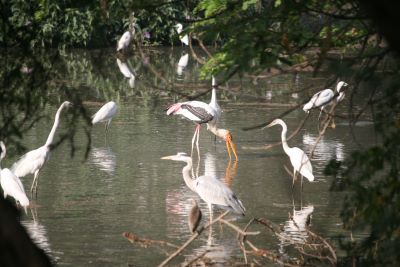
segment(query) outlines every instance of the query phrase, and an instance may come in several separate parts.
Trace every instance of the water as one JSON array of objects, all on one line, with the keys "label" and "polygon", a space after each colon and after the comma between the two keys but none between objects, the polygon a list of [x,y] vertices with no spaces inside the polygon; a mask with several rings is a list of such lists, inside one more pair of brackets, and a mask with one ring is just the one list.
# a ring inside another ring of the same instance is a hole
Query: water
[{"label": "water", "polygon": [[[90,88],[81,88],[86,105],[92,115],[105,101],[114,100],[119,104],[119,111],[112,124],[106,141],[104,125],[95,125],[91,131],[92,147],[86,161],[84,155],[87,138],[82,130],[75,138],[77,151],[74,157],[70,157],[70,146],[65,143],[56,149],[39,176],[39,191],[32,210],[22,217],[22,222],[35,242],[49,254],[58,266],[154,266],[165,258],[164,252],[157,248],[146,249],[130,243],[122,236],[123,232],[130,231],[143,238],[168,241],[175,244],[182,244],[191,236],[187,224],[187,216],[191,206],[190,198],[197,199],[203,212],[203,225],[208,219],[208,207],[184,184],[181,173],[184,163],[163,160],[159,158],[179,152],[189,152],[194,126],[191,122],[165,115],[164,108],[176,100],[167,96],[170,89],[196,95],[195,85],[208,89],[211,82],[200,82],[198,76],[198,64],[190,57],[186,67],[176,67],[182,54],[180,50],[160,50],[151,51],[143,62],[137,55],[127,61],[135,79],[120,72],[114,54],[106,53],[99,58],[87,52],[77,51],[68,53],[65,58],[70,67],[66,76],[71,78],[69,86],[89,85]],[[229,83],[230,90],[219,90],[218,95],[223,112],[219,127],[231,130],[238,151],[239,163],[229,163],[225,143],[219,139],[215,144],[213,136],[202,127],[200,138],[201,161],[198,174],[215,174],[231,187],[247,208],[246,217],[227,216],[242,228],[253,217],[264,217],[283,227],[285,235],[301,241],[308,235],[303,231],[307,220],[311,220],[310,229],[326,238],[334,238],[339,234],[349,235],[342,228],[339,214],[344,193],[329,191],[334,178],[324,176],[323,171],[326,163],[331,159],[343,160],[361,144],[369,144],[375,141],[371,123],[361,123],[351,130],[344,120],[337,119],[335,129],[329,129],[317,147],[312,162],[316,180],[312,184],[305,180],[302,194],[298,181],[292,195],[291,178],[284,168],[285,164],[291,171],[290,162],[280,145],[268,150],[257,149],[280,140],[280,125],[265,130],[243,131],[242,128],[266,122],[300,101],[306,96],[298,89],[310,83],[322,83],[322,79],[313,79],[307,74],[283,76],[255,82],[245,78],[241,88],[238,80]],[[243,262],[242,255],[234,233],[226,227],[215,225],[211,234],[207,231],[173,263],[190,259],[207,251],[206,255],[211,261],[223,264],[235,257]],[[319,112],[313,112],[303,129],[289,142],[289,146],[297,146],[309,153],[318,135],[316,120]],[[24,138],[25,145],[31,149],[43,145],[50,130],[52,121],[42,120]],[[260,236],[250,238],[259,246],[286,254],[288,250],[287,240],[272,237],[265,229]],[[306,115],[300,108],[285,117],[290,134]],[[150,63],[165,78],[164,82],[145,66]],[[22,179],[26,190],[30,188],[32,175]],[[344,101],[336,112],[347,115],[347,107]],[[10,155],[3,166],[9,166],[18,155]],[[68,126],[62,120],[58,133],[65,132]],[[287,218],[289,213],[293,214],[299,229]],[[54,117],[55,109],[49,107],[45,115]],[[203,99],[208,102],[211,97],[208,93]],[[358,138],[356,143],[353,138],[353,133]]]}]

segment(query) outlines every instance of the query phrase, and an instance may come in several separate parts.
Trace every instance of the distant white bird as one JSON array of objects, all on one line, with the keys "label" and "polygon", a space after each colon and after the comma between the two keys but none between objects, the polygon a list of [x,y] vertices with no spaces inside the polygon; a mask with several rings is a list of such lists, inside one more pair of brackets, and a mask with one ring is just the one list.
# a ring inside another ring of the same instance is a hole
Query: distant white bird
[{"label": "distant white bird", "polygon": [[[320,108],[321,110],[320,115],[325,107],[329,106],[329,105],[333,104],[333,100],[335,96],[335,93],[330,89],[325,89],[320,91],[313,95],[313,97],[304,105],[303,110],[308,113],[311,109],[316,108]],[[345,95],[344,88],[348,86],[347,82],[341,81],[336,85],[336,90],[337,94],[336,101],[339,102],[343,100]]]},{"label": "distant white bird", "polygon": [[168,156],[160,158],[170,160],[186,162],[186,166],[182,170],[183,178],[186,184],[190,189],[198,194],[208,205],[210,213],[210,222],[212,219],[212,205],[218,205],[223,206],[228,208],[236,213],[244,215],[245,213],[245,209],[242,203],[233,192],[229,187],[215,177],[209,176],[201,176],[195,179],[193,179],[190,175],[192,167],[192,158],[186,155],[186,153],[177,153],[176,155]]},{"label": "distant white bird", "polygon": [[33,182],[31,188],[32,193],[34,189],[37,190],[38,176],[40,171],[49,158],[50,154],[50,149],[57,129],[60,121],[60,115],[62,110],[66,107],[72,106],[72,103],[65,101],[61,105],[57,111],[55,117],[54,123],[45,144],[43,146],[29,152],[22,156],[18,161],[14,163],[11,169],[14,174],[18,177],[23,177],[29,174],[34,174]]},{"label": "distant white bird", "polygon": [[270,127],[279,124],[282,126],[281,138],[282,140],[282,145],[285,152],[289,157],[292,165],[294,169],[293,173],[293,177],[292,186],[293,188],[297,171],[301,174],[301,182],[304,175],[309,181],[314,181],[314,177],[312,171],[312,166],[310,161],[308,157],[302,149],[295,147],[289,147],[286,140],[287,128],[286,124],[283,120],[279,119],[275,119],[275,120],[265,127]]},{"label": "distant white bird", "polygon": [[183,36],[180,35],[181,31],[182,33],[183,27],[181,23],[179,23],[175,25],[176,30],[179,35],[180,41],[181,41],[183,45],[184,44],[188,46],[189,44],[189,38],[187,34],[186,34]]},{"label": "distant white bird", "polygon": [[183,70],[187,67],[189,59],[189,54],[187,53],[183,55],[182,55],[179,60],[177,67],[176,73],[180,76],[183,74]]},{"label": "distant white bird", "polygon": [[[0,182],[4,195],[4,199],[9,195],[13,197],[22,207],[24,207],[26,214],[27,212],[27,208],[29,205],[29,200],[25,192],[23,185],[18,177],[14,174],[7,168],[1,169],[0,165]],[[0,141],[0,146],[1,150],[0,161],[6,156],[6,148],[3,142],[4,141]]]},{"label": "distant white bird", "polygon": [[106,122],[106,131],[107,133],[110,124],[113,117],[116,113],[118,108],[117,107],[116,103],[114,101],[110,101],[101,107],[100,110],[95,113],[92,117],[92,123],[93,125],[99,122]]},{"label": "distant white bird", "polygon": [[123,51],[127,49],[131,41],[131,40],[135,33],[135,29],[133,25],[134,15],[132,12],[131,23],[129,27],[129,30],[124,33],[119,40],[117,44],[117,52]]},{"label": "distant white bird", "polygon": [[211,100],[209,104],[209,106],[213,108],[215,112],[215,116],[213,120],[207,124],[208,128],[211,126],[216,126],[221,116],[222,111],[221,108],[217,102],[217,97],[216,93],[217,85],[216,80],[214,76],[212,76],[212,91]]}]

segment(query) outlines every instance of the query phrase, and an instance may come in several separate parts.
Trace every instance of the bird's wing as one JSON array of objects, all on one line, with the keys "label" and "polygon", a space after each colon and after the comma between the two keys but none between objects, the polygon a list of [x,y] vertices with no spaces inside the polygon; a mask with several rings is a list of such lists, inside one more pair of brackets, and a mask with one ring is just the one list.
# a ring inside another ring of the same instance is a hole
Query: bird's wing
[{"label": "bird's wing", "polygon": [[187,34],[185,35],[184,36],[180,38],[181,42],[188,46],[189,44],[189,39]]},{"label": "bird's wing", "polygon": [[118,42],[117,48],[117,52],[118,51],[122,49],[125,48],[129,45],[131,38],[131,33],[128,31],[126,31],[121,37]]},{"label": "bird's wing", "polygon": [[324,89],[313,96],[314,101],[313,102],[315,107],[320,107],[325,105],[331,101],[333,99],[334,93],[331,89]]},{"label": "bird's wing", "polygon": [[18,183],[17,180],[18,178],[8,169],[3,169],[1,172],[1,185],[5,193],[6,193],[11,196],[18,201],[19,201],[22,206],[26,206],[29,205],[29,201],[27,197],[23,188],[22,184]]},{"label": "bird's wing", "polygon": [[49,154],[49,149],[46,147],[41,147],[37,149],[30,151],[24,155],[16,162],[12,165],[11,170],[17,177],[23,177],[29,174],[33,174],[36,170],[41,169],[44,164],[48,158]]},{"label": "bird's wing", "polygon": [[293,166],[298,172],[305,177],[310,181],[314,181],[314,177],[312,173],[312,166],[310,161],[308,157],[305,153],[304,151],[299,148],[295,147],[294,147],[290,149],[290,160]]},{"label": "bird's wing", "polygon": [[[192,114],[198,118],[198,122],[202,123],[206,123],[210,121],[214,118],[214,113],[213,115],[208,105],[206,104],[208,108],[204,108],[201,104],[201,106],[198,106],[190,104],[183,104],[182,103],[181,108],[187,110]],[[195,101],[198,102],[200,101]]]},{"label": "bird's wing", "polygon": [[196,179],[195,183],[196,191],[203,200],[210,203],[218,205],[225,206],[230,208],[237,213],[244,214],[245,210],[241,202],[232,191],[230,188],[216,178],[208,176],[201,176]]},{"label": "bird's wing", "polygon": [[117,110],[117,105],[112,101],[109,102],[100,108],[100,110],[96,112],[97,113],[93,115],[92,124],[93,124],[110,119],[111,118],[114,116]]}]

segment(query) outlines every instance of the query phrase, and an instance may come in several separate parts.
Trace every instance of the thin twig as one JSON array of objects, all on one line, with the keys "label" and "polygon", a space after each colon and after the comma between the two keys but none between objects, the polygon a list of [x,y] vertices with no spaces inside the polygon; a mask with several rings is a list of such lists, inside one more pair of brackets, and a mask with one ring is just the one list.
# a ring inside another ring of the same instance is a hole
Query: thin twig
[{"label": "thin twig", "polygon": [[251,235],[256,235],[260,234],[260,231],[254,232],[245,232],[238,227],[231,223],[223,219],[220,219],[219,221],[227,225],[236,231],[240,234],[244,236]]}]

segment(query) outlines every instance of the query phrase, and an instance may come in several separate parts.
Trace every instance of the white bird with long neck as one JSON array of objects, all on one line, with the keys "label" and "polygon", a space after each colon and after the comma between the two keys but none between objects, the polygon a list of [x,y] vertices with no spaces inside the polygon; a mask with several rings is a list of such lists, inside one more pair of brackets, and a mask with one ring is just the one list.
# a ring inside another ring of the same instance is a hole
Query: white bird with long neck
[{"label": "white bird with long neck", "polygon": [[72,106],[72,103],[65,101],[60,106],[56,113],[54,123],[45,144],[42,146],[25,154],[16,162],[12,165],[11,171],[18,177],[23,177],[29,174],[34,174],[33,182],[31,188],[32,193],[34,189],[37,190],[38,176],[40,171],[49,158],[50,154],[50,149],[57,129],[60,121],[60,114],[64,108]]},{"label": "white bird with long neck", "polygon": [[212,126],[217,124],[221,116],[222,111],[217,101],[217,97],[216,93],[217,85],[216,80],[214,76],[212,76],[212,92],[211,99],[209,105],[211,107],[215,110],[215,117],[212,121],[207,124],[208,126]]},{"label": "white bird with long neck", "polygon": [[131,22],[129,26],[129,30],[124,33],[119,40],[117,44],[117,52],[125,51],[128,48],[133,36],[134,36],[135,32],[134,23],[133,24],[134,17],[134,13],[132,13],[131,18],[130,17]]},{"label": "white bird with long neck", "polygon": [[[198,153],[198,157],[200,158],[199,145],[199,136],[201,124],[208,123],[213,120],[216,116],[216,112],[209,104],[199,101],[189,101],[185,102],[176,103],[170,106],[167,111],[167,115],[180,115],[191,121],[195,122],[196,126],[194,135],[192,139],[191,156],[193,152],[194,143],[196,142],[196,145]],[[232,141],[232,136],[228,130],[223,129],[219,129],[215,126],[209,126],[209,130],[219,137],[223,139],[226,143],[230,160],[231,160],[231,148],[237,161],[238,159],[235,146]]]},{"label": "white bird with long neck", "polygon": [[[27,213],[27,208],[29,205],[29,200],[25,192],[23,185],[18,177],[14,174],[7,168],[1,169],[0,165],[0,183],[3,190],[4,196],[5,199],[9,195],[13,197],[25,210],[25,213]],[[6,148],[3,142],[4,141],[0,141],[0,151],[1,149],[0,162],[4,159],[6,155]]]},{"label": "white bird with long neck", "polygon": [[294,169],[293,173],[293,177],[292,186],[293,188],[297,171],[301,174],[301,182],[304,175],[310,182],[314,180],[314,176],[312,172],[312,166],[310,161],[308,157],[302,149],[295,147],[288,147],[286,135],[287,133],[287,128],[286,124],[283,120],[279,119],[275,119],[275,120],[265,127],[270,127],[278,124],[282,126],[281,138],[282,140],[282,145],[285,152],[289,157],[292,165]]},{"label": "white bird with long neck", "polygon": [[183,30],[183,27],[181,23],[177,23],[175,26],[176,29],[178,34],[179,34],[179,36],[181,43],[186,45],[187,47],[189,44],[189,38],[187,34],[186,34],[183,36],[180,35]]},{"label": "white bird with long neck", "polygon": [[210,213],[210,222],[212,219],[212,205],[218,205],[226,207],[230,209],[236,213],[244,215],[245,213],[245,209],[242,203],[233,192],[229,187],[215,177],[211,176],[201,176],[195,179],[192,178],[190,174],[192,167],[192,158],[186,155],[186,153],[177,153],[176,155],[168,156],[160,158],[163,159],[186,162],[186,166],[182,170],[183,178],[186,184],[189,188],[200,196],[208,205]]}]

